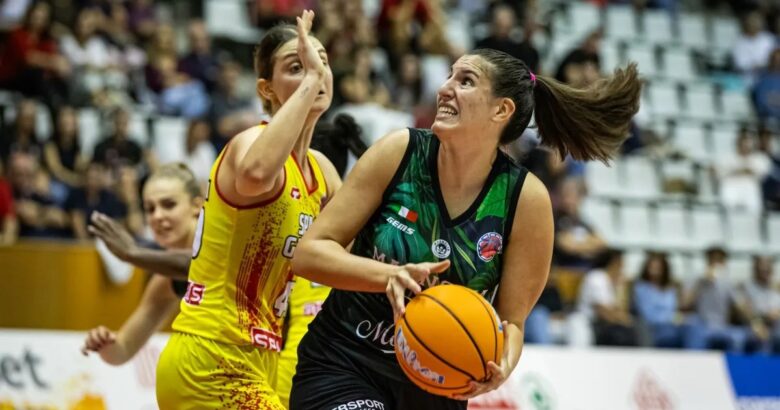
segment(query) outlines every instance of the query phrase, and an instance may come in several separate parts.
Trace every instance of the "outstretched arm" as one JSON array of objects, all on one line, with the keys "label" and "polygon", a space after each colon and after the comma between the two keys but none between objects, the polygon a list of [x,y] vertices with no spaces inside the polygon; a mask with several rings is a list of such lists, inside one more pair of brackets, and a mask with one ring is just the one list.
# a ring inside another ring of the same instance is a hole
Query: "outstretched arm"
[{"label": "outstretched arm", "polygon": [[154,333],[162,327],[173,315],[178,309],[179,299],[173,292],[170,279],[155,274],[151,279],[138,306],[116,334],[102,326],[96,328],[90,331],[81,352],[87,355],[87,351],[96,351],[107,364],[120,365],[130,360],[138,352]]},{"label": "outstretched arm", "polygon": [[90,219],[89,232],[104,241],[110,251],[120,259],[142,269],[172,278],[186,280],[191,259],[191,250],[158,250],[150,249],[139,246],[125,228],[108,216],[98,212],[93,212]]}]

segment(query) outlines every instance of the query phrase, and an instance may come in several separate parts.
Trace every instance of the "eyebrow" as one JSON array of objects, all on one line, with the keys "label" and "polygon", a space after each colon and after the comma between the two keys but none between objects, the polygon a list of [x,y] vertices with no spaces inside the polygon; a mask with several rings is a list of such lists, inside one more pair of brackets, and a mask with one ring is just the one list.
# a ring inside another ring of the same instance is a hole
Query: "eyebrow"
[{"label": "eyebrow", "polygon": [[[475,76],[478,80],[480,78],[480,74],[475,70],[467,68],[463,68],[465,69],[461,69],[460,71],[465,74],[471,74]],[[452,68],[450,70],[450,75],[453,75],[456,69]]]},{"label": "eyebrow", "polygon": [[[281,60],[287,60],[291,58],[292,57],[297,57],[297,51],[290,51],[281,57]],[[317,50],[319,54],[324,54],[327,58],[327,52],[324,48],[320,48]]]}]

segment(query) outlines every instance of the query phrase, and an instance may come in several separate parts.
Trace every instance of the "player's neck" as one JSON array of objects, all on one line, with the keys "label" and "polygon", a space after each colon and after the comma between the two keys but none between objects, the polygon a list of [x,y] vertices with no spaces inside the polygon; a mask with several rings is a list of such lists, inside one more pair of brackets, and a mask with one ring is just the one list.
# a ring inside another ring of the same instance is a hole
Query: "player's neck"
[{"label": "player's neck", "polygon": [[481,187],[489,174],[497,155],[497,149],[488,150],[484,145],[474,144],[465,144],[457,142],[442,142],[438,154],[437,162],[440,185],[458,189],[465,189],[476,186]]},{"label": "player's neck", "polygon": [[312,122],[308,120],[307,121],[300,133],[293,148],[293,153],[304,173],[304,175],[308,175],[308,161],[306,161],[308,151],[310,147],[313,136],[314,126],[316,122]]}]

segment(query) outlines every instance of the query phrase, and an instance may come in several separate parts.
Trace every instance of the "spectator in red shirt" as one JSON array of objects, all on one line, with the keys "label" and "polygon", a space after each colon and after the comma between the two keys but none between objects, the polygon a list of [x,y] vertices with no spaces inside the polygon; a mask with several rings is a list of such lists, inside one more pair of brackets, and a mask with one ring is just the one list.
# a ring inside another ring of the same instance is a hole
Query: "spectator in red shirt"
[{"label": "spectator in red shirt", "polygon": [[69,75],[70,68],[66,59],[59,54],[57,44],[51,33],[51,10],[49,4],[39,0],[31,6],[25,18],[22,27],[12,31],[0,56],[0,88],[6,88],[19,91],[27,95],[41,98],[51,107],[56,106],[63,102],[67,94],[67,84],[64,79]]},{"label": "spectator in red shirt", "polygon": [[14,202],[11,187],[7,180],[4,179],[2,171],[2,162],[0,162],[0,246],[11,245],[16,241],[18,234],[18,223],[14,209]]}]

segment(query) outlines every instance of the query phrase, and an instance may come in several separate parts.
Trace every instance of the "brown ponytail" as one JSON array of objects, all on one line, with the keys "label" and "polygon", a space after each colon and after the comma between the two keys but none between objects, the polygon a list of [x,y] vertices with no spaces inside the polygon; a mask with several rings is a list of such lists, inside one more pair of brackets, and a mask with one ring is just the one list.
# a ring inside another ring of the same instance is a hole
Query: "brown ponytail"
[{"label": "brown ponytail", "polygon": [[636,64],[630,64],[627,68],[616,70],[613,76],[600,80],[585,90],[575,89],[549,78],[533,75],[524,62],[503,52],[491,49],[476,49],[469,54],[482,57],[487,63],[493,94],[498,97],[511,98],[515,104],[515,112],[503,130],[499,143],[506,144],[518,139],[527,127],[534,113],[543,144],[554,148],[564,157],[570,153],[575,159],[608,161],[626,138],[631,119],[638,110],[642,84],[638,77]]},{"label": "brown ponytail", "polygon": [[542,143],[557,150],[563,159],[568,153],[577,160],[599,160],[603,162],[609,161],[627,137],[631,120],[638,110],[642,84],[639,78],[636,64],[632,63],[623,69],[616,69],[613,75],[602,79],[584,89],[576,89],[547,77],[537,76],[533,94],[536,122]]}]

